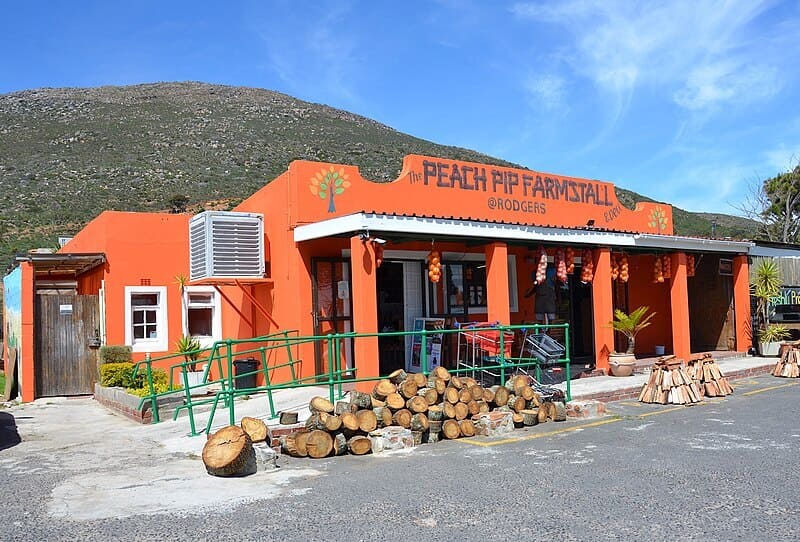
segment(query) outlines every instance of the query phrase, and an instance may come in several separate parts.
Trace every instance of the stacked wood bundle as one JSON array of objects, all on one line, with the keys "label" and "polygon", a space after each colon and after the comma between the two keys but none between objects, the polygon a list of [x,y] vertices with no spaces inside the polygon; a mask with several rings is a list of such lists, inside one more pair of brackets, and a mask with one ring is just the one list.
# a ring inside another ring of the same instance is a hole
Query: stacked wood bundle
[{"label": "stacked wood bundle", "polygon": [[682,366],[683,361],[672,356],[663,356],[657,360],[652,368],[649,380],[642,388],[638,400],[645,403],[670,404],[692,404],[702,401],[702,395],[697,384]]},{"label": "stacked wood bundle", "polygon": [[800,377],[800,369],[798,366],[798,361],[800,358],[800,348],[793,346],[786,348],[782,348],[781,356],[772,372],[773,376],[788,378],[796,378]]},{"label": "stacked wood bundle", "polygon": [[714,397],[722,397],[733,393],[733,389],[719,367],[715,360],[711,354],[706,353],[699,357],[695,357],[688,362],[687,373],[691,376],[700,392],[701,396]]},{"label": "stacked wood bundle", "polygon": [[482,387],[474,378],[452,375],[444,367],[436,367],[428,377],[420,373],[411,374],[399,369],[376,383],[371,394],[357,391],[350,392],[350,402],[339,401],[335,404],[322,397],[315,397],[308,403],[311,414],[304,427],[282,438],[281,442],[284,452],[293,456],[318,458],[350,452],[359,455],[371,452],[370,437],[384,439],[379,447],[384,448],[387,433],[381,429],[391,426],[397,426],[410,430],[414,445],[442,440],[474,436],[477,430],[474,422],[490,411],[511,412],[520,426],[549,421],[566,421],[566,409],[563,402],[546,401],[531,387],[529,378],[522,376],[511,378],[505,386]]}]

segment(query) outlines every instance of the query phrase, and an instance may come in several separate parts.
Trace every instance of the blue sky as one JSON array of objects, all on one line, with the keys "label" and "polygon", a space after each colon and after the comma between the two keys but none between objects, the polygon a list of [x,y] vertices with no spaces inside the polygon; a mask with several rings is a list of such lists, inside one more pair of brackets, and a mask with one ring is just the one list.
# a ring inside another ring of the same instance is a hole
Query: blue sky
[{"label": "blue sky", "polygon": [[4,2],[0,31],[0,93],[39,87],[121,85],[146,82],[191,80],[267,88],[371,117],[398,130],[439,143],[467,147],[541,171],[601,179],[690,210],[733,213],[756,180],[771,177],[800,159],[800,1],[618,1],[500,2],[460,0],[417,1],[219,2],[96,1],[46,2]]}]

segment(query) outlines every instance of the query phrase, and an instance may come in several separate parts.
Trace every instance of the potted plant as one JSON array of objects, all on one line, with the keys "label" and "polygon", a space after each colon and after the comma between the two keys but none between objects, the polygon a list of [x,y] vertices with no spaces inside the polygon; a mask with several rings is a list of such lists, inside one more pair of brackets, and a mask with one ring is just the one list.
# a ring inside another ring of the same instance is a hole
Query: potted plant
[{"label": "potted plant", "polygon": [[176,347],[177,352],[183,355],[186,369],[188,384],[191,389],[192,394],[197,394],[201,395],[207,392],[206,387],[199,387],[203,382],[204,370],[198,371],[196,363],[201,350],[201,346],[198,338],[186,335],[177,340]]},{"label": "potted plant", "polygon": [[764,259],[754,268],[750,281],[751,292],[757,303],[756,310],[756,321],[753,326],[758,340],[760,353],[764,356],[777,356],[780,341],[789,338],[790,334],[786,326],[769,324],[770,300],[779,295],[782,283],[780,270],[776,262],[771,259]]},{"label": "potted plant", "polygon": [[620,353],[614,352],[609,355],[609,365],[613,376],[632,376],[636,359],[634,355],[636,335],[643,329],[651,324],[651,319],[657,314],[654,312],[648,314],[649,306],[641,306],[628,314],[619,309],[614,310],[614,318],[609,325],[613,330],[623,334],[628,340],[627,349],[625,353]]}]

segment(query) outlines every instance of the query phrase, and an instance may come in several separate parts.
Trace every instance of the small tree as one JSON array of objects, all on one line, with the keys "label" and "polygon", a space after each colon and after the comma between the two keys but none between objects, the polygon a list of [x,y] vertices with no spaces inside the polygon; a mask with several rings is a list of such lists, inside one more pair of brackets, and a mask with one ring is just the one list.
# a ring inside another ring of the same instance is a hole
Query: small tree
[{"label": "small tree", "polygon": [[170,198],[168,202],[170,206],[170,213],[174,214],[178,214],[186,212],[189,201],[189,197],[184,195],[179,194],[175,194]]},{"label": "small tree", "polygon": [[626,354],[633,354],[635,347],[635,339],[637,334],[643,329],[651,324],[651,319],[655,316],[656,312],[646,314],[649,310],[649,306],[641,306],[629,314],[627,314],[618,308],[614,312],[615,319],[609,325],[616,331],[622,333],[628,340],[628,346]]},{"label": "small tree", "polygon": [[750,282],[751,292],[757,301],[757,305],[756,316],[757,320],[756,325],[752,327],[758,330],[759,338],[768,327],[769,317],[769,300],[779,295],[782,284],[782,279],[780,270],[775,260],[769,259],[763,259],[754,269]]},{"label": "small tree", "polygon": [[186,335],[177,340],[176,347],[177,352],[183,354],[185,362],[191,362],[187,367],[190,372],[196,372],[196,362],[199,356],[201,348],[200,342],[197,338]]}]

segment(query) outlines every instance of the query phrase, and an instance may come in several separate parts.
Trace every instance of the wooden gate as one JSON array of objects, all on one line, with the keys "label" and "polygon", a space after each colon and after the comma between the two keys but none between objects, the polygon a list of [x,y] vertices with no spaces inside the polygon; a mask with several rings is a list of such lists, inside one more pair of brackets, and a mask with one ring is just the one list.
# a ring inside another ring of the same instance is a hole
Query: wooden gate
[{"label": "wooden gate", "polygon": [[90,340],[94,338],[99,328],[99,301],[97,295],[63,295],[37,294],[35,305],[36,324],[35,329],[35,365],[36,397],[91,394],[97,377],[96,350],[89,347]]}]

